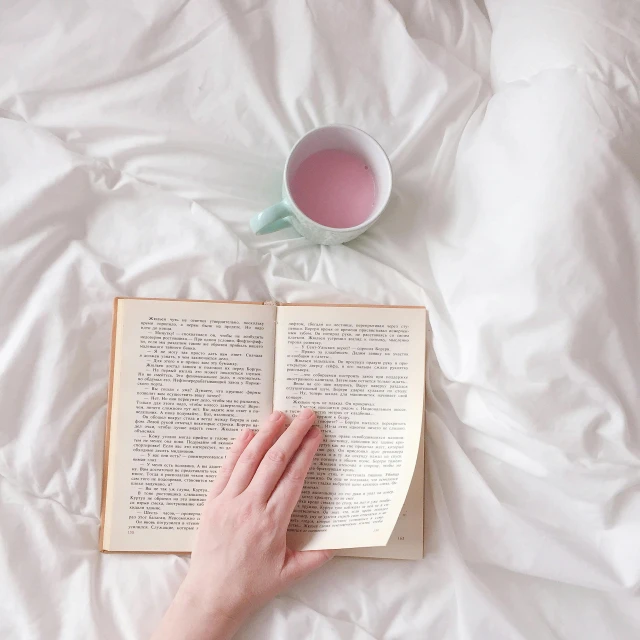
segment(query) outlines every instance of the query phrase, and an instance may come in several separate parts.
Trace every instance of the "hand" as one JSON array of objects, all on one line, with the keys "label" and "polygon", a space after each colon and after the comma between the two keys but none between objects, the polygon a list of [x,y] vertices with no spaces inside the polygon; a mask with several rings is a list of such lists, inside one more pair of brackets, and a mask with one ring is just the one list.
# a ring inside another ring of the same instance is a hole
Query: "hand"
[{"label": "hand", "polygon": [[241,433],[233,444],[204,505],[193,549],[189,572],[152,640],[226,640],[232,637],[247,616],[294,582],[325,563],[334,553],[330,551],[294,551],[286,547],[286,533],[293,510],[301,494],[303,483],[322,438],[320,431],[313,424],[316,415],[309,409],[304,409],[287,428],[283,413],[275,410],[257,434],[248,429]]}]

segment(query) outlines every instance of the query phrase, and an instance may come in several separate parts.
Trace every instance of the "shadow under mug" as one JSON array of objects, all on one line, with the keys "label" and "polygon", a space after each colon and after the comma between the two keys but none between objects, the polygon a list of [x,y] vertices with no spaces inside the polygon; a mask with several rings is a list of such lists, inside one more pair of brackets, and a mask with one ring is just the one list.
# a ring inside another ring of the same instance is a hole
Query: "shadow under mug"
[{"label": "shadow under mug", "polygon": [[[377,141],[361,130],[348,125],[329,125],[314,129],[306,134],[295,144],[288,157],[284,171],[282,192],[283,200],[255,215],[250,222],[251,229],[258,235],[267,234],[291,226],[300,234],[312,242],[328,245],[345,243],[357,237],[373,225],[386,206],[390,197],[392,184],[392,174],[390,162],[386,154]],[[366,220],[354,227],[338,228],[322,225],[308,217],[296,204],[291,194],[290,187],[291,179],[303,161],[313,154],[328,149],[338,149],[363,157],[372,172],[376,187],[376,196],[372,212]]]}]

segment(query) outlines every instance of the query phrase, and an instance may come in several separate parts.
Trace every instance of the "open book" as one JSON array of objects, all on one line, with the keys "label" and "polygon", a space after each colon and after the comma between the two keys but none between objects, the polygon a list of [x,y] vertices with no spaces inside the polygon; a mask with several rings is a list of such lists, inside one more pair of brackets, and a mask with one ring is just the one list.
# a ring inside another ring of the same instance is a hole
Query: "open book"
[{"label": "open book", "polygon": [[347,555],[420,559],[423,553],[423,518],[424,464],[422,429],[425,377],[426,309],[418,307],[299,305],[123,298],[115,299],[102,513],[101,551],[189,553],[205,497],[231,442],[243,427],[258,428],[274,407],[293,417],[305,406],[313,408],[324,436],[289,526],[288,545],[300,549],[348,549]]}]

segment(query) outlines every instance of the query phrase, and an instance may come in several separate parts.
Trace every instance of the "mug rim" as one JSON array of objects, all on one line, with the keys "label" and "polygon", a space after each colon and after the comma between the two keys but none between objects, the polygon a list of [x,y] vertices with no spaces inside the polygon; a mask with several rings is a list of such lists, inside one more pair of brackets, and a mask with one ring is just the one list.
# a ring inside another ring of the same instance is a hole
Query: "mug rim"
[{"label": "mug rim", "polygon": [[380,204],[376,213],[363,222],[355,226],[347,227],[332,227],[321,224],[312,219],[298,206],[290,192],[288,176],[288,166],[294,152],[306,137],[317,131],[324,129],[346,129],[358,132],[358,133],[367,137],[374,142],[384,158],[390,179],[390,185],[393,185],[393,173],[390,159],[381,144],[372,136],[365,131],[352,125],[338,123],[334,124],[322,125],[309,130],[298,139],[289,152],[284,169],[284,183],[286,190],[286,198],[305,219],[307,221],[320,229],[335,232],[350,232],[359,230],[367,227],[377,220],[386,207],[390,199],[392,189],[389,187],[389,192],[385,200]]}]

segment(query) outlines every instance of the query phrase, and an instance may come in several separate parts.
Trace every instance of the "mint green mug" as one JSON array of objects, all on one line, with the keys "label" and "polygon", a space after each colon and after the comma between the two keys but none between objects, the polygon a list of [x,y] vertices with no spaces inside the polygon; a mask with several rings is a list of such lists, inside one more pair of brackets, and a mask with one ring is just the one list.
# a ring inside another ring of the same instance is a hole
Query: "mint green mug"
[{"label": "mint green mug", "polygon": [[[313,242],[326,245],[334,245],[347,242],[357,237],[373,225],[382,213],[388,202],[391,193],[392,181],[392,174],[390,162],[382,147],[369,135],[357,128],[347,125],[329,125],[314,129],[303,136],[294,146],[289,155],[285,165],[282,192],[283,200],[255,215],[250,222],[251,229],[258,235],[271,233],[291,226],[301,235]],[[368,218],[356,226],[335,228],[323,225],[308,217],[295,203],[290,190],[291,178],[304,160],[315,153],[330,149],[335,149],[349,152],[363,158],[372,172],[376,187],[374,206]]]}]

